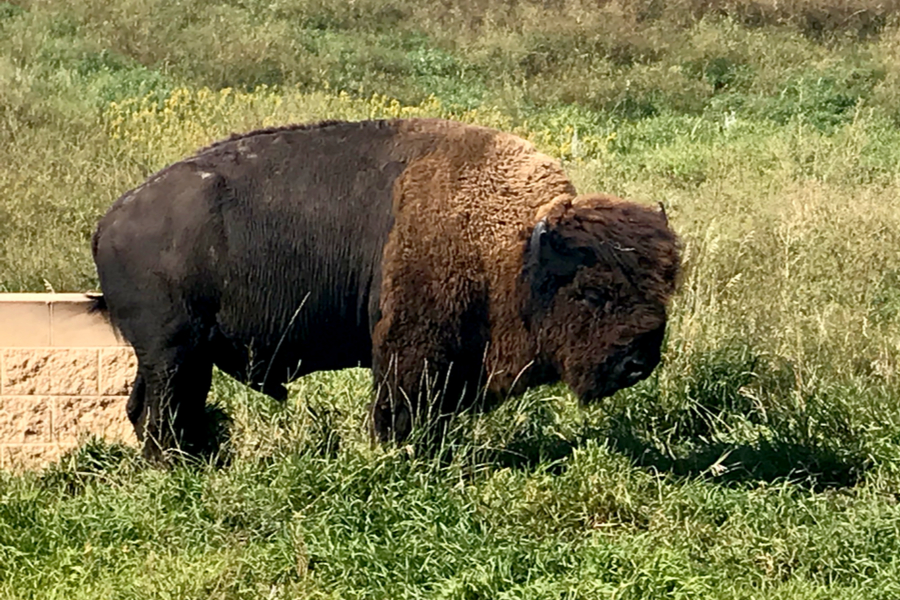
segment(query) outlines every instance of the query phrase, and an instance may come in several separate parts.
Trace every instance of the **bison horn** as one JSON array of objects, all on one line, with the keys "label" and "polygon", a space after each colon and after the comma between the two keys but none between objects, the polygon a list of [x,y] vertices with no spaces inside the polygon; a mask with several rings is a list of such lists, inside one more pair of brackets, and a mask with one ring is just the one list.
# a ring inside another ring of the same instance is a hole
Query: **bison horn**
[{"label": "bison horn", "polygon": [[548,225],[546,219],[541,219],[535,226],[529,242],[529,252],[532,256],[536,257],[540,256],[540,252],[542,237],[548,230]]},{"label": "bison horn", "polygon": [[662,201],[658,201],[658,204],[660,213],[663,218],[666,225],[668,225],[668,219],[666,211],[664,205]]}]

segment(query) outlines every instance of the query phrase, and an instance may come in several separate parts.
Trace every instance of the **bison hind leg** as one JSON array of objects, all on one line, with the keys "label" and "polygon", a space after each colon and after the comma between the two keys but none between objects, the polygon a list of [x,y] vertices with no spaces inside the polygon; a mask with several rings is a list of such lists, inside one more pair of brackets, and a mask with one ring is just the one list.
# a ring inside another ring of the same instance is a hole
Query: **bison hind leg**
[{"label": "bison hind leg", "polygon": [[155,462],[163,462],[172,451],[179,451],[187,455],[204,457],[216,454],[227,433],[227,420],[215,409],[207,411],[206,400],[211,385],[212,362],[207,353],[198,348],[175,347],[154,353],[139,353],[139,372],[128,406],[128,412],[138,438],[143,444],[144,457]]},{"label": "bison hind leg", "polygon": [[134,381],[129,399],[126,405],[126,413],[134,428],[139,441],[143,441],[143,427],[141,423],[141,416],[145,414],[144,408],[145,402],[146,387],[144,379],[139,370]]}]

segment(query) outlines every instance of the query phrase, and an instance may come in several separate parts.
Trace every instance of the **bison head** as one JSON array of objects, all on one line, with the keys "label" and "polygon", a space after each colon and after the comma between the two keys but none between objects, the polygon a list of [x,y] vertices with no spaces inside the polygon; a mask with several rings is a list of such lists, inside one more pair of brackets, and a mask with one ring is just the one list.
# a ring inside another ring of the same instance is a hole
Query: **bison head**
[{"label": "bison head", "polygon": [[523,316],[537,343],[538,361],[559,375],[585,403],[608,396],[647,377],[658,364],[666,322],[666,305],[674,289],[679,267],[677,239],[669,227],[663,211],[604,195],[592,195],[554,206],[535,225],[526,245],[522,278],[524,295]]}]

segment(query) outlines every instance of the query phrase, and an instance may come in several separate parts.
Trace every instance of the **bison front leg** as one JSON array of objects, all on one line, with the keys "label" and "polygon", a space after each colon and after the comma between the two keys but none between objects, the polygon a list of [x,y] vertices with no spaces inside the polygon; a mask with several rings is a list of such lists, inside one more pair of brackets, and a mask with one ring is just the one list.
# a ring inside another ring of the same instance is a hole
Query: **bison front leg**
[{"label": "bison front leg", "polygon": [[[489,336],[486,287],[477,282],[431,273],[428,277],[415,269],[393,279],[394,285],[382,295],[382,310],[372,332],[373,358],[372,364],[375,394],[370,416],[373,437],[377,440],[403,442],[415,431],[415,439],[435,448],[439,445],[453,417],[476,402],[484,368],[484,358]],[[434,286],[416,284],[433,276],[450,282],[439,286],[439,295],[428,295]]]},{"label": "bison front leg", "polygon": [[421,381],[428,378],[427,369],[411,369],[407,358],[395,354],[391,356],[378,357],[373,362],[374,401],[371,407],[370,420],[374,439],[383,442],[393,441],[402,444],[410,435],[414,426],[429,406],[427,395],[428,383]]},{"label": "bison front leg", "polygon": [[374,441],[383,443],[391,441],[402,442],[408,438],[412,430],[412,405],[408,396],[397,382],[388,378],[376,368],[373,368],[374,398],[369,410],[370,434]]},{"label": "bison front leg", "polygon": [[457,364],[446,360],[422,359],[419,353],[401,351],[380,356],[377,351],[373,362],[374,400],[370,409],[371,434],[375,441],[402,443],[415,431],[414,439],[433,450],[440,445],[453,417],[470,404],[469,397],[477,385],[472,379],[472,369],[466,369],[462,360]]}]

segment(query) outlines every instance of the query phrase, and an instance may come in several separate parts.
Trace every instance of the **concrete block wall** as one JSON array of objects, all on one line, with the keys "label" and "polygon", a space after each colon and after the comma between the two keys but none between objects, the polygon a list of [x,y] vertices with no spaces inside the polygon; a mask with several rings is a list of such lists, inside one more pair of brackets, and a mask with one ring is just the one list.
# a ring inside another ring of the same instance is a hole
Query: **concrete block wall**
[{"label": "concrete block wall", "polygon": [[136,369],[136,362],[132,350],[113,330],[101,315],[89,313],[90,299],[83,294],[0,294],[0,468],[14,470],[41,466],[59,457],[61,453],[76,446],[86,435],[95,434],[114,440],[136,443],[132,428],[125,415],[125,406]]}]

